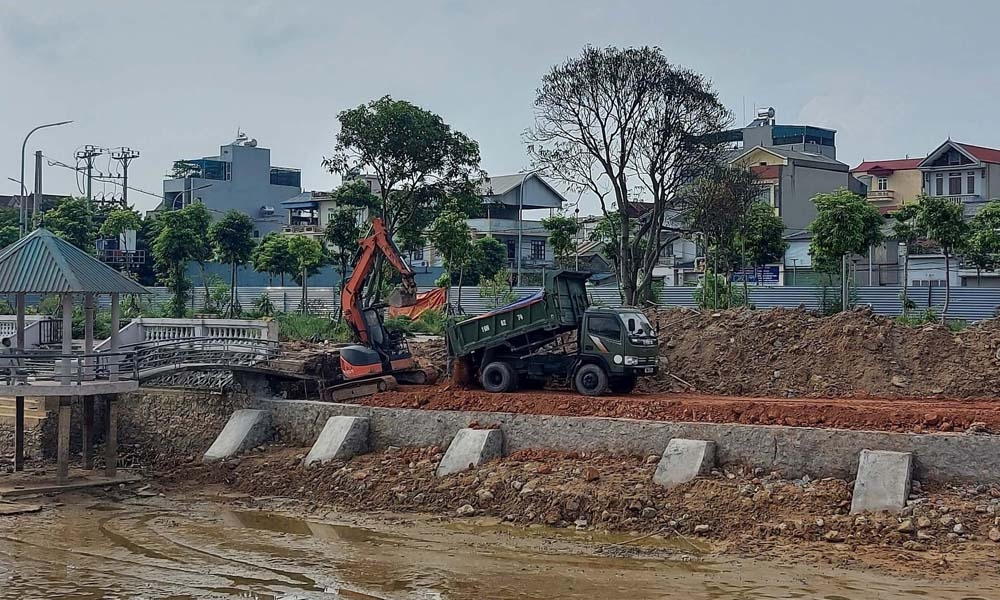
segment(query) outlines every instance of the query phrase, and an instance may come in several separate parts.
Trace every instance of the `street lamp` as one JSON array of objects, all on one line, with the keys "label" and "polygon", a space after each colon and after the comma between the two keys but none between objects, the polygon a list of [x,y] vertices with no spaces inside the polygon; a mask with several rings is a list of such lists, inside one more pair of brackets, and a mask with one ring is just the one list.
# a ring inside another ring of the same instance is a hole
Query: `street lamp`
[{"label": "street lamp", "polygon": [[29,138],[34,132],[44,128],[54,127],[69,124],[74,121],[71,120],[57,122],[40,125],[29,131],[22,144],[20,172],[20,188],[21,192],[20,201],[20,234],[23,238],[26,232],[27,226],[26,220],[27,218],[26,201],[25,203],[26,193],[26,188],[24,184],[25,156],[26,145]]},{"label": "street lamp", "polygon": [[[191,196],[191,202],[194,202],[193,192],[212,187],[213,184],[206,184],[200,186],[191,188],[186,190],[182,189],[179,194],[181,199],[181,205],[179,208],[183,208],[185,205],[184,199],[184,195],[187,194]],[[176,195],[173,205],[175,209],[179,207],[176,206]]]}]

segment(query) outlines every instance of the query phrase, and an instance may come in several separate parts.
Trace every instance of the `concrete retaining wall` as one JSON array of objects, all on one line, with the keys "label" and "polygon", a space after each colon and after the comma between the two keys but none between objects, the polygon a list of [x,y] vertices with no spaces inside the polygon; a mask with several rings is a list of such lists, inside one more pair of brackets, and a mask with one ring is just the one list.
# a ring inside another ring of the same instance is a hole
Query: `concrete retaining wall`
[{"label": "concrete retaining wall", "polygon": [[339,415],[369,417],[375,447],[436,445],[445,448],[458,430],[475,421],[485,426],[497,424],[503,429],[506,453],[528,448],[659,456],[671,438],[711,440],[717,442],[717,462],[722,465],[739,464],[779,471],[786,477],[834,477],[853,479],[857,470],[859,453],[864,448],[914,453],[914,475],[918,480],[956,481],[1000,479],[1000,436],[956,434],[913,434],[751,425],[659,422],[587,417],[565,417],[486,412],[433,411],[414,409],[391,409],[295,400],[264,400],[260,407],[271,409],[279,438],[290,445],[311,446],[329,417]]}]

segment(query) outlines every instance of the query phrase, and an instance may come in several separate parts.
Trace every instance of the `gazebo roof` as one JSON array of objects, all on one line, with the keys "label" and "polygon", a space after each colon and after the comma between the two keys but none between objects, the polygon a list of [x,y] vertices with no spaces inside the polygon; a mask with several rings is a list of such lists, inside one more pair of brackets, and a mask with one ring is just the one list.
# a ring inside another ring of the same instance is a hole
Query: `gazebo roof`
[{"label": "gazebo roof", "polygon": [[103,293],[148,294],[148,290],[104,263],[44,229],[38,229],[0,252],[0,293]]}]

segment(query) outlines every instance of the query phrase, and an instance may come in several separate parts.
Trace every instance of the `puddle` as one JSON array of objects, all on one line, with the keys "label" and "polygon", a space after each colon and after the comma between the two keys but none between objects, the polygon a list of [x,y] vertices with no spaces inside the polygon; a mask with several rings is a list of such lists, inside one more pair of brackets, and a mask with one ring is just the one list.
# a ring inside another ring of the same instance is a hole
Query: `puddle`
[{"label": "puddle", "polygon": [[437,600],[513,600],[626,598],[633,600],[680,598],[687,600],[764,600],[794,598],[833,600],[903,599],[986,600],[979,591],[992,583],[942,585],[824,569],[732,561],[676,560],[661,558],[625,558],[589,554],[587,549],[630,545],[694,555],[690,542],[670,536],[642,538],[561,530],[526,530],[488,521],[397,526],[384,523],[368,528],[247,510],[234,511],[210,502],[181,503],[163,499],[152,505],[67,504],[35,514],[0,520],[0,598],[82,598],[96,600],[119,598],[252,598],[262,600],[314,598]]}]

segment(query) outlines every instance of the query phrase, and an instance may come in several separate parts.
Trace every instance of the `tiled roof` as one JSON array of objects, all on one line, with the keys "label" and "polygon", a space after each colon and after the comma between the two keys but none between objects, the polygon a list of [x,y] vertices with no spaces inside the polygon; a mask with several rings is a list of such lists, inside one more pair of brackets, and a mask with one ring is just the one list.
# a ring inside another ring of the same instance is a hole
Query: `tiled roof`
[{"label": "tiled roof", "polygon": [[955,144],[961,147],[980,161],[1000,164],[1000,150],[996,149],[955,142]]},{"label": "tiled roof", "polygon": [[92,256],[44,229],[37,229],[27,236],[4,249],[0,254],[0,293],[106,293],[149,294],[148,290]]},{"label": "tiled roof", "polygon": [[875,169],[890,171],[916,169],[924,159],[922,158],[916,158],[914,159],[898,159],[875,161],[864,161],[850,171],[853,172],[859,172],[866,173]]}]

